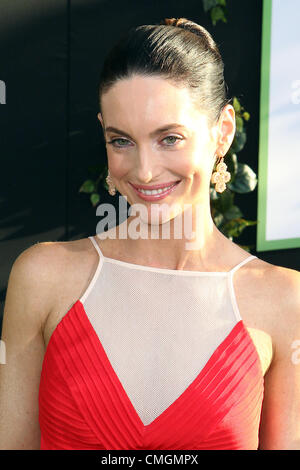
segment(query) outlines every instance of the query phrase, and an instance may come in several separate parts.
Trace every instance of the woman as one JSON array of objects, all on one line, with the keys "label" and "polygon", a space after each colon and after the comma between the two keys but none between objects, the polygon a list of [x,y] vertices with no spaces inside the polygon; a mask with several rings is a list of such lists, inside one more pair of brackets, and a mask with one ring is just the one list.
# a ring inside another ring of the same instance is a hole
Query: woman
[{"label": "woman", "polygon": [[1,448],[29,449],[300,449],[300,371],[293,348],[300,337],[299,316],[299,273],[294,270],[272,265],[252,256],[224,236],[216,227],[210,214],[210,180],[215,181],[217,192],[222,192],[228,180],[225,166],[212,174],[215,162],[227,153],[235,134],[235,111],[226,98],[222,60],[215,42],[204,28],[184,18],[173,18],[156,25],[145,25],[130,30],[111,51],[105,62],[101,76],[99,120],[105,137],[109,169],[108,182],[111,195],[117,190],[129,201],[132,211],[127,220],[101,235],[70,242],[39,243],[24,251],[14,263],[8,285],[2,337],[7,346],[7,364],[1,368]]}]

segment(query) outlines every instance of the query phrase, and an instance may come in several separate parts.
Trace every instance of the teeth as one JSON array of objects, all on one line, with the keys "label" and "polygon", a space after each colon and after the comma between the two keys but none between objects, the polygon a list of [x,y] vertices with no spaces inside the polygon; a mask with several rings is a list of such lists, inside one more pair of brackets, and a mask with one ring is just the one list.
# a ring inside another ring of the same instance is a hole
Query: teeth
[{"label": "teeth", "polygon": [[139,189],[137,190],[143,193],[143,194],[150,195],[160,194],[160,193],[164,192],[174,186],[175,184],[172,185],[164,188],[163,188],[156,190],[147,190]]}]

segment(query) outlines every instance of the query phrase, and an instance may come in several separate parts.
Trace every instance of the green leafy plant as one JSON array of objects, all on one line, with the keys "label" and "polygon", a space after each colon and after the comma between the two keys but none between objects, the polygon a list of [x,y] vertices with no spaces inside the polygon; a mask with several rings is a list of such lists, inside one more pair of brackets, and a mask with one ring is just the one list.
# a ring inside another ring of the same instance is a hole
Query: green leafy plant
[{"label": "green leafy plant", "polygon": [[[257,185],[257,177],[254,171],[246,164],[238,162],[237,153],[243,149],[246,141],[245,121],[250,120],[250,115],[244,108],[235,96],[233,102],[236,118],[236,130],[234,139],[230,148],[224,158],[227,168],[231,175],[230,181],[226,185],[226,190],[222,193],[217,193],[211,182],[210,192],[211,210],[212,217],[219,230],[230,239],[238,238],[246,227],[257,224],[257,221],[246,220],[242,212],[238,206],[234,204],[235,193],[247,193],[253,191]],[[245,250],[250,251],[250,246],[242,246]]]},{"label": "green leafy plant", "polygon": [[[222,193],[217,193],[212,184],[210,189],[211,205],[211,212],[215,223],[219,230],[230,239],[238,238],[246,227],[257,224],[257,221],[246,220],[238,206],[234,204],[234,193],[245,193],[253,191],[257,185],[257,177],[253,170],[247,165],[237,161],[237,153],[243,149],[246,142],[246,138],[245,121],[250,120],[250,114],[243,108],[236,96],[233,99],[233,106],[235,110],[236,124],[236,133],[232,144],[224,160],[227,165],[227,169],[231,174],[231,180],[227,183],[226,190]],[[210,15],[212,23],[214,27],[219,20],[227,23],[227,17],[226,0],[202,0],[204,11]],[[245,246],[239,245],[246,250],[250,251],[251,246]]]},{"label": "green leafy plant", "polygon": [[206,12],[210,12],[211,19],[214,26],[216,25],[217,21],[222,21],[226,23],[227,21],[225,14],[226,16],[226,0],[202,0],[203,4],[204,11]]},{"label": "green leafy plant", "polygon": [[107,174],[108,168],[106,163],[103,164],[100,164],[95,166],[91,166],[88,168],[89,178],[83,182],[79,189],[79,192],[89,195],[90,201],[95,208],[100,201],[99,187],[100,183],[107,191],[109,189],[105,180]]}]

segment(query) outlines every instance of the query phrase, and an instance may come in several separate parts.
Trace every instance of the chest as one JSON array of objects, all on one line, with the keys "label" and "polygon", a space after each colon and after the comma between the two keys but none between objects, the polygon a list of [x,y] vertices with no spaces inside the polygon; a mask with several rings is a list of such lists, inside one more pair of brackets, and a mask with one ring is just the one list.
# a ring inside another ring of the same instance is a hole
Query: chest
[{"label": "chest", "polygon": [[[175,363],[178,370],[190,370],[193,375],[205,362],[230,331],[237,320],[236,314],[242,319],[256,348],[264,375],[272,361],[272,340],[266,330],[261,311],[261,303],[252,295],[249,286],[249,275],[247,283],[236,273],[231,286],[227,277],[204,277],[200,279],[194,276],[186,277],[174,276],[166,282],[165,279],[157,278],[151,273],[133,273],[132,277],[127,277],[127,283],[123,272],[118,269],[104,269],[86,301],[85,308],[87,317],[115,364],[122,371],[122,360],[125,364],[123,373],[126,377],[126,363],[131,360],[134,364],[132,349],[140,352],[135,362],[137,370],[144,370],[153,356],[165,372],[164,377],[168,374],[169,368],[168,364]],[[46,348],[57,327],[69,313],[72,306],[70,294],[62,297],[47,319],[44,328],[44,340]]]},{"label": "chest", "polygon": [[[263,390],[261,373],[254,346],[242,322],[238,322],[211,355],[202,368],[192,377],[189,363],[185,371],[180,369],[178,358],[183,357],[179,348],[169,352],[178,353],[174,360],[175,354],[171,354],[166,364],[170,376],[164,377],[164,364],[159,360],[164,357],[169,345],[174,344],[171,334],[169,342],[162,338],[158,345],[158,350],[143,343],[143,351],[138,349],[137,336],[129,347],[117,341],[121,337],[116,329],[115,346],[109,331],[109,349],[103,332],[96,332],[96,325],[88,310],[88,306],[77,301],[64,318],[54,342],[49,343],[45,365],[42,372],[40,390],[40,420],[44,443],[48,436],[64,435],[68,440],[75,436],[78,446],[78,428],[82,429],[80,447],[90,448],[95,445],[103,449],[209,449],[218,448],[256,449]],[[72,419],[43,419],[54,412],[57,404],[57,417],[65,404]],[[147,367],[138,368],[138,361],[146,361]],[[67,441],[63,444],[73,449],[74,443]],[[53,402],[53,396],[60,397],[59,402]],[[183,377],[187,380],[186,385],[181,381]],[[185,352],[190,353],[188,344]],[[118,353],[115,358],[114,351]]]}]

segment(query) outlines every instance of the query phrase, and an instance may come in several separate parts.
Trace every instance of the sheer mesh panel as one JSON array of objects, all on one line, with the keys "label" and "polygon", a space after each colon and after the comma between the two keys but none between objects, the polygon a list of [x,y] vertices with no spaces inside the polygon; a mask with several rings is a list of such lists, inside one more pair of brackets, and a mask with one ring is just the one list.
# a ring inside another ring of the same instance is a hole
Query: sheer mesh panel
[{"label": "sheer mesh panel", "polygon": [[144,425],[149,424],[175,401],[196,377],[205,365],[215,350],[226,337],[239,320],[233,309],[229,290],[228,273],[199,273],[181,272],[180,274],[142,269],[129,263],[118,263],[101,255],[100,265],[90,289],[83,302],[86,313],[126,393]]}]

